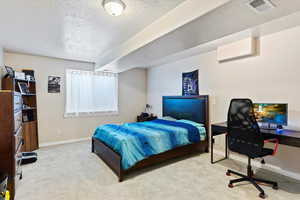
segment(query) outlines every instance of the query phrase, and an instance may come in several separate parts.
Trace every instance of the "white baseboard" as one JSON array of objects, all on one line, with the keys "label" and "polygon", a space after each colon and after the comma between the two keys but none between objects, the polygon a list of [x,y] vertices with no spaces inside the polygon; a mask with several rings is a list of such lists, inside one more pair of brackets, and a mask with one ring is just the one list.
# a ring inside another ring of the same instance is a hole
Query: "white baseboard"
[{"label": "white baseboard", "polygon": [[43,143],[39,145],[40,148],[52,146],[64,144],[73,143],[82,141],[86,141],[92,139],[89,137],[85,138],[82,138],[69,140],[59,141],[57,142]]},{"label": "white baseboard", "polygon": [[[300,174],[298,173],[288,171],[278,167],[274,165],[268,164],[266,164],[262,165],[261,163],[255,160],[252,163],[254,167],[260,168],[264,167],[263,168],[279,174],[281,174],[285,176],[290,177],[290,178],[300,180]],[[230,156],[230,160],[231,159],[247,164],[248,162],[247,158],[243,158],[243,157],[237,155],[231,154]],[[219,155],[224,156],[224,152],[218,150],[214,150],[214,154],[215,153]]]}]

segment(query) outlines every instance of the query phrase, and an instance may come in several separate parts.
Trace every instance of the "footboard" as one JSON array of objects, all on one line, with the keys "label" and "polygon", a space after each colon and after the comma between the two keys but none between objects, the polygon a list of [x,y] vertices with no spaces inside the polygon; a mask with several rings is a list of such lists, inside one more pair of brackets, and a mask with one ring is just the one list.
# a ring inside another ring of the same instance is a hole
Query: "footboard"
[{"label": "footboard", "polygon": [[140,161],[134,165],[134,166],[129,169],[125,171],[123,171],[124,176],[125,175],[134,171],[140,169],[157,164],[170,160],[177,158],[183,157],[187,155],[191,155],[205,152],[205,151],[207,147],[207,143],[206,141],[202,141],[200,142],[186,145],[175,148],[165,152],[159,154],[153,155],[145,159]]},{"label": "footboard", "polygon": [[121,163],[121,156],[110,148],[105,144],[99,140],[92,138],[92,152],[98,155],[113,171],[118,177],[120,183],[123,179],[123,173]]},{"label": "footboard", "polygon": [[198,143],[190,144],[183,146],[178,147],[174,149],[155,155],[149,157],[135,164],[134,166],[127,170],[122,169],[121,161],[121,157],[120,155],[98,139],[92,138],[92,152],[96,154],[112,169],[114,173],[118,176],[119,182],[123,181],[124,175],[128,174],[136,170],[160,163],[171,159],[180,157],[191,154],[205,152],[208,147],[208,141],[202,141]]}]

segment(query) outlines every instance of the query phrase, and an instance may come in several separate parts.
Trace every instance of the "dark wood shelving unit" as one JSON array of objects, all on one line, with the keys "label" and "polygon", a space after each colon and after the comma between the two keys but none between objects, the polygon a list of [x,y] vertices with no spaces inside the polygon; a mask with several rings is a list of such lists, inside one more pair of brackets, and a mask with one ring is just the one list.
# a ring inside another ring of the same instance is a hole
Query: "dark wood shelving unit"
[{"label": "dark wood shelving unit", "polygon": [[19,79],[17,79],[9,77],[4,77],[2,80],[2,89],[7,90],[15,91],[16,92],[20,92],[19,85],[18,87],[18,82],[26,83],[28,87],[29,91],[30,92],[25,94],[23,93],[21,94],[23,102],[23,104],[29,107],[30,108],[22,108],[23,131],[24,144],[22,148],[23,152],[30,152],[38,149],[39,147],[38,136],[38,121],[37,114],[36,85],[36,81],[31,80],[31,81]]}]

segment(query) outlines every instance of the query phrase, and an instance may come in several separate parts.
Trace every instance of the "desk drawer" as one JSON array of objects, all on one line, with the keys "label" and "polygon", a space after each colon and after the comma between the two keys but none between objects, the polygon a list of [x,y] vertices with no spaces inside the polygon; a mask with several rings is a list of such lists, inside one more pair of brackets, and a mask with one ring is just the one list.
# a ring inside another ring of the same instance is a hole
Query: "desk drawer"
[{"label": "desk drawer", "polygon": [[22,110],[18,111],[20,112],[15,113],[14,118],[14,124],[15,128],[14,131],[17,131],[20,127],[22,124]]}]

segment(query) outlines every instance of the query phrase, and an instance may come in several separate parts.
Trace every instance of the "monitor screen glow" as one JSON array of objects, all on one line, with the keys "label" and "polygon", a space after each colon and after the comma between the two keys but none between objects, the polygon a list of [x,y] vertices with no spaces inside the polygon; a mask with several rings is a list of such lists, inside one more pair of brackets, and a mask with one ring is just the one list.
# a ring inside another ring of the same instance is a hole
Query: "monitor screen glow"
[{"label": "monitor screen glow", "polygon": [[288,114],[287,104],[280,104],[262,103],[255,103],[254,106],[254,110],[256,117],[257,121],[261,123],[267,123],[272,124],[283,125],[287,126],[287,122]]}]

